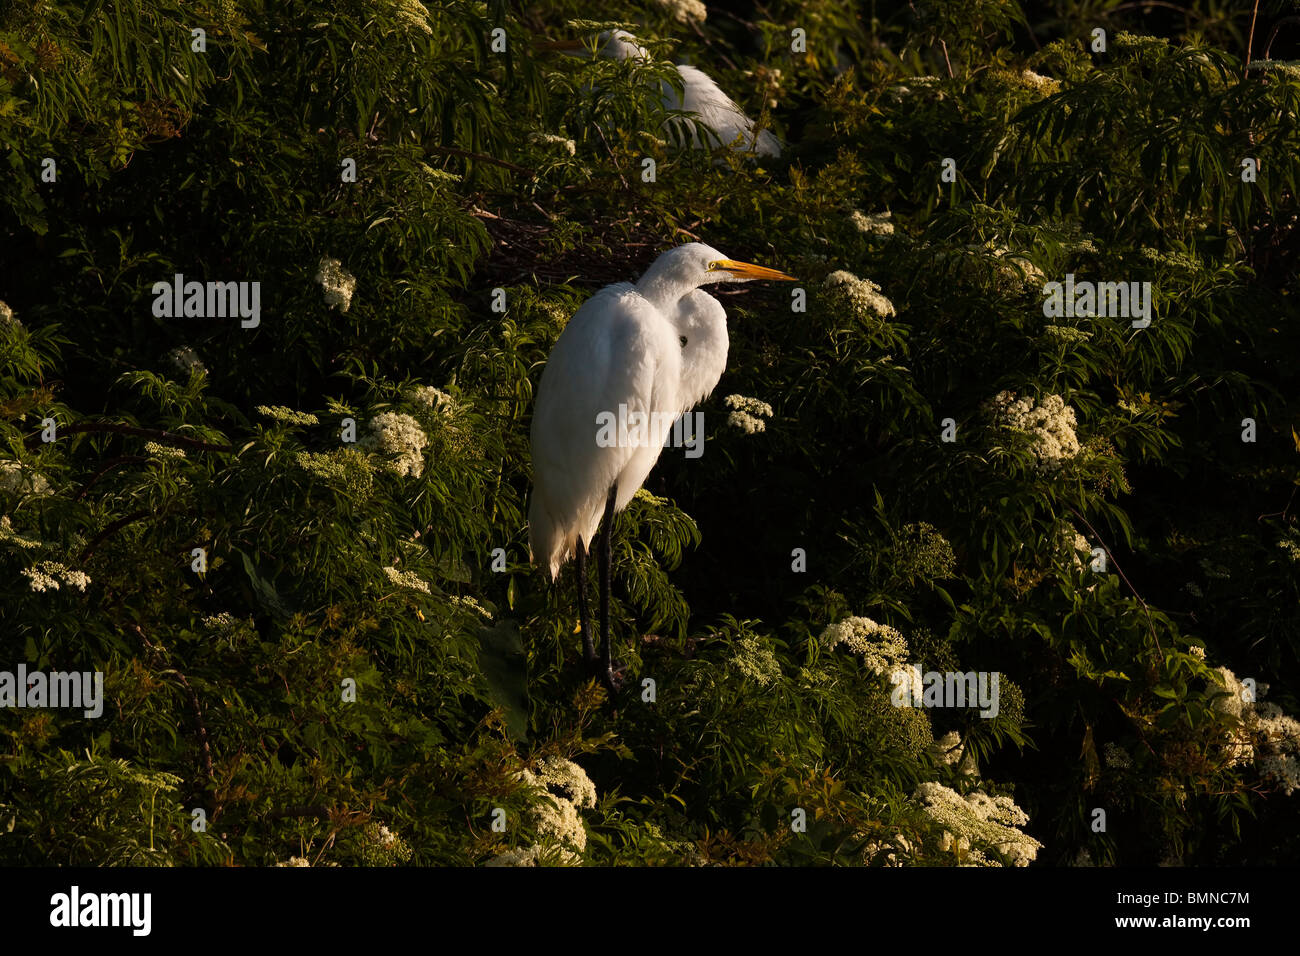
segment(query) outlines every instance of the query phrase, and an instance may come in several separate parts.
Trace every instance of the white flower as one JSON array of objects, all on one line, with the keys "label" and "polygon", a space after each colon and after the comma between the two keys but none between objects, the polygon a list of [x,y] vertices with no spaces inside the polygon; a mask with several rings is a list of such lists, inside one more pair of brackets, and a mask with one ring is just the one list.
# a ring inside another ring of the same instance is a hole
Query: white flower
[{"label": "white flower", "polygon": [[371,433],[358,442],[359,446],[376,452],[389,459],[385,465],[397,474],[419,477],[424,473],[423,449],[429,441],[416,419],[405,413],[385,412],[376,416],[370,421]]},{"label": "white flower", "polygon": [[[531,817],[539,835],[549,843],[582,851],[586,847],[587,837],[578,809],[595,807],[597,796],[595,786],[580,766],[564,758],[553,756],[538,761],[536,772],[525,769],[521,773],[521,778],[537,797],[530,809]],[[578,862],[573,858],[562,862]]]},{"label": "white flower", "polygon": [[427,34],[433,33],[429,20],[430,14],[426,7],[418,0],[392,0],[394,11],[400,20],[410,27],[418,29]]},{"label": "white flower", "polygon": [[453,596],[451,599],[452,603],[473,611],[488,620],[492,619],[491,613],[485,608],[472,596]]},{"label": "white flower", "polygon": [[842,643],[861,656],[867,669],[878,675],[887,676],[906,665],[908,650],[907,641],[900,632],[887,625],[881,625],[867,617],[849,617],[827,627],[821,634],[820,639],[828,649],[833,649]]},{"label": "white flower", "polygon": [[63,583],[84,592],[91,580],[84,572],[70,570],[60,563],[52,561],[42,561],[30,568],[21,569],[21,573],[29,578],[31,591],[38,592],[60,589],[60,578]]},{"label": "white flower", "polygon": [[853,210],[850,215],[850,222],[861,232],[868,235],[885,236],[890,236],[894,234],[895,228],[891,221],[892,212],[888,211],[878,214],[868,215],[858,210]]},{"label": "white flower", "polygon": [[1013,866],[1027,866],[1036,856],[1043,844],[1014,828],[1028,822],[1028,816],[1007,796],[992,797],[979,791],[973,791],[965,797],[936,782],[921,783],[914,796],[927,814],[946,830],[941,837],[941,849],[946,851],[955,847],[965,855],[967,864],[990,866],[998,865],[982,852],[983,848],[995,849],[1010,859]]},{"label": "white flower", "polygon": [[1033,71],[1026,69],[1019,74],[1019,80],[1022,85],[1044,97],[1051,96],[1060,90],[1061,86],[1059,81],[1039,74]]},{"label": "white flower", "polygon": [[576,152],[576,145],[574,140],[554,134],[539,132],[533,132],[527,137],[527,141],[535,145],[546,146],[557,146],[570,156],[574,156]]},{"label": "white flower", "polygon": [[681,23],[688,23],[692,21],[703,22],[707,19],[707,8],[701,0],[656,0],[659,6]]},{"label": "white flower", "polygon": [[20,329],[23,328],[22,323],[17,319],[13,309],[4,302],[0,300],[0,326],[6,326]]},{"label": "white flower", "polygon": [[0,491],[15,493],[47,494],[50,490],[49,482],[39,473],[17,461],[11,460],[0,460]]},{"label": "white flower", "polygon": [[201,619],[201,623],[204,628],[215,631],[227,631],[237,626],[239,622],[230,612],[220,612],[219,614],[206,616]]},{"label": "white flower", "polygon": [[781,676],[780,666],[772,650],[760,642],[758,638],[752,635],[747,635],[740,638],[734,645],[735,651],[729,662],[743,675],[751,678],[761,687],[768,687]]},{"label": "white flower", "polygon": [[1066,405],[1060,395],[1053,394],[1045,396],[1037,405],[1032,397],[1016,399],[1014,392],[1002,391],[987,406],[1002,425],[1016,431],[1030,435],[1035,439],[1033,446],[1040,470],[1050,473],[1058,470],[1065,462],[1079,454],[1081,446],[1075,433],[1076,417],[1073,408]]},{"label": "white flower", "polygon": [[765,432],[766,423],[760,416],[770,417],[774,412],[768,403],[736,394],[725,397],[724,404],[733,410],[728,417],[728,423],[750,434]]},{"label": "white flower", "polygon": [[26,550],[39,548],[43,546],[41,542],[37,540],[24,538],[13,531],[11,520],[8,516],[0,516],[0,542],[9,543]]},{"label": "white flower", "polygon": [[896,314],[893,304],[880,293],[880,287],[869,280],[860,279],[848,271],[840,270],[831,273],[823,282],[823,289],[826,293],[828,301],[848,307],[851,313],[861,320],[876,319],[886,319]]},{"label": "white flower", "polygon": [[989,241],[981,247],[985,254],[991,254],[997,261],[996,270],[1000,288],[1009,293],[1018,294],[1028,289],[1040,289],[1045,281],[1045,274],[1033,262],[1023,255],[1013,253],[1005,246]]},{"label": "white flower", "polygon": [[403,572],[394,567],[385,567],[381,570],[394,585],[418,591],[427,594],[431,593],[429,585],[414,572]]},{"label": "white flower", "polygon": [[145,443],[144,450],[151,456],[157,458],[178,458],[183,459],[187,457],[183,449],[163,445],[156,442],[151,441]]},{"label": "white flower", "polygon": [[311,413],[296,411],[283,406],[272,406],[258,405],[254,410],[259,414],[285,424],[300,425],[316,425],[320,423],[318,417]]},{"label": "white flower", "polygon": [[342,312],[348,311],[357,282],[356,278],[343,268],[340,260],[324,256],[320,261],[315,279],[323,287],[326,304],[330,307],[336,307]]},{"label": "white flower", "polygon": [[454,407],[455,401],[451,395],[432,386],[420,386],[411,389],[407,394],[409,400],[426,406],[436,411]]}]

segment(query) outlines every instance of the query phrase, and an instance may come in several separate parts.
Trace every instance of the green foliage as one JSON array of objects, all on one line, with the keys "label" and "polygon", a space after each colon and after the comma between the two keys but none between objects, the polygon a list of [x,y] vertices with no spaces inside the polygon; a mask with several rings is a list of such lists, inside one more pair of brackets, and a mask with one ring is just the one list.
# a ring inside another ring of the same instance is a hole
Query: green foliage
[{"label": "green foliage", "polygon": [[[1126,4],[782,1],[688,28],[665,5],[613,3],[596,20],[575,0],[534,8],[472,2],[45,0],[0,6],[0,263],[0,635],[6,667],[104,674],[103,716],[68,708],[0,708],[0,863],[79,865],[853,864],[1025,863],[991,826],[954,824],[927,795],[969,814],[1012,797],[1045,865],[1274,862],[1295,858],[1297,814],[1284,769],[1241,756],[1241,740],[1269,748],[1219,668],[1270,686],[1266,699],[1294,716],[1300,668],[1300,397],[1297,286],[1300,71],[1255,40],[1246,66],[1247,15],[1211,0],[1141,36]],[[731,343],[723,383],[703,404],[706,455],[669,450],[616,524],[611,622],[628,686],[613,702],[581,671],[572,568],[553,586],[527,556],[530,411],[545,358],[577,306],[600,284],[634,279],[662,249],[691,238],[799,276],[808,308],[792,314],[788,287],[725,293]],[[679,57],[701,66],[786,146],[779,161],[672,147],[661,93]],[[188,280],[260,282],[261,322],[155,316],[153,284]],[[999,710],[897,707],[894,663],[929,671],[999,673]],[[1150,326],[1100,314],[1044,316],[1045,283],[1079,279],[1152,283]],[[561,54],[534,41],[587,39],[614,26],[635,31],[652,61]],[[731,424],[730,394],[770,404],[762,432]],[[853,621],[867,645],[827,640]],[[806,30],[807,53],[790,50],[791,23]]]}]

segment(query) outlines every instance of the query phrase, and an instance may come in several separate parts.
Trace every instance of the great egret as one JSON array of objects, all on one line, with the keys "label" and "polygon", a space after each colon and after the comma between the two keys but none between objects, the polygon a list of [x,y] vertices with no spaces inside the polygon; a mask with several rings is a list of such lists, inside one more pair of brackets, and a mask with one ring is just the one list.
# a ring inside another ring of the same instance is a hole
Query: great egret
[{"label": "great egret", "polygon": [[[725,368],[728,345],[725,311],[719,301],[698,288],[706,284],[764,279],[796,281],[782,272],[729,259],[705,243],[689,243],[662,253],[636,283],[619,283],[603,288],[582,305],[557,339],[539,383],[531,432],[534,487],[529,513],[530,557],[543,563],[554,581],[570,556],[576,556],[580,620],[585,662],[599,671],[605,686],[615,690],[608,625],[611,532],[615,514],[627,505],[658,459],[670,424],[712,392]],[[600,634],[603,646],[599,665],[590,634],[586,592],[586,556],[599,524],[601,531],[598,553]],[[609,427],[611,420],[621,424],[617,434]]]},{"label": "great egret", "polygon": [[[665,109],[695,114],[707,129],[702,140],[697,124],[677,118],[665,124],[680,146],[688,144],[693,147],[728,145],[740,152],[775,158],[781,155],[780,142],[770,131],[760,130],[755,137],[754,122],[718,86],[708,75],[693,66],[682,64],[674,66],[681,78],[683,90],[680,96],[672,86],[665,83],[662,88],[662,101]],[[599,55],[615,59],[651,59],[648,51],[636,42],[636,37],[624,30],[603,31],[596,37],[595,50]],[[562,41],[545,45],[551,48],[577,52],[588,49],[581,41]]]}]

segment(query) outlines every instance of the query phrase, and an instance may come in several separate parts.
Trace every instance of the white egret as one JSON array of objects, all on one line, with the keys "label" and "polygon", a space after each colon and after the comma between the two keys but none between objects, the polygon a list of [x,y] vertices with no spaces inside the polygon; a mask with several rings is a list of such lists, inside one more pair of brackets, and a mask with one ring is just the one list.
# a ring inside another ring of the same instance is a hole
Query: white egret
[{"label": "white egret", "polygon": [[[769,131],[761,130],[755,135],[754,123],[732,99],[726,95],[708,75],[693,66],[681,64],[675,66],[682,82],[682,95],[666,82],[662,87],[662,101],[665,109],[695,114],[706,129],[702,138],[698,125],[678,118],[670,119],[667,125],[678,145],[689,145],[695,148],[728,145],[740,152],[775,158],[781,155],[780,141]],[[636,42],[636,37],[625,30],[603,31],[596,37],[595,48],[597,54],[610,58],[650,60],[650,53]],[[564,41],[546,46],[571,51],[588,49],[581,41],[569,42]]]},{"label": "white egret", "polygon": [[[530,558],[541,562],[554,581],[571,555],[576,557],[579,612],[585,660],[614,689],[608,619],[611,532],[615,514],[628,504],[659,458],[670,424],[712,392],[725,368],[728,345],[725,311],[719,301],[698,288],[706,284],[764,279],[795,281],[783,272],[732,260],[704,243],[689,243],[662,253],[636,283],[618,283],[601,289],[579,308],[557,340],[539,382],[531,432],[534,486],[529,512]],[[589,629],[586,596],[586,558],[599,524],[601,536],[598,549],[601,661],[597,661]],[[610,419],[628,426],[611,435]]]}]

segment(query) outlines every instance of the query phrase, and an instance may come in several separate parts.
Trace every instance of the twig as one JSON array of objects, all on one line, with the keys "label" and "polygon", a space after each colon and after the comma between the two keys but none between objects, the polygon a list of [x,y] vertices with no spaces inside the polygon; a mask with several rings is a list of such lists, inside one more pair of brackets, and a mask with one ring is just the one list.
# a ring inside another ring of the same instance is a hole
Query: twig
[{"label": "twig", "polygon": [[1258,10],[1259,0],[1255,0],[1251,18],[1245,60],[1245,64],[1243,70],[1243,79],[1245,71],[1250,67],[1253,40]]},{"label": "twig", "polygon": [[524,167],[493,157],[453,147],[448,147],[426,144],[425,148],[442,153],[472,159],[510,169],[516,172],[532,177],[534,172]]},{"label": "twig", "polygon": [[234,445],[219,445],[181,436],[164,430],[151,429],[115,423],[81,422],[58,426],[58,432],[65,433],[104,432],[135,435],[153,438],[161,442],[199,450],[229,452],[234,450]]},{"label": "twig", "polygon": [[73,500],[79,500],[83,498],[91,487],[110,471],[124,464],[144,462],[148,461],[148,457],[129,455],[119,457],[111,460],[92,476],[81,488],[73,498]]},{"label": "twig", "polygon": [[954,78],[954,73],[949,58],[946,42],[942,39],[939,40],[944,57],[949,80]]},{"label": "twig", "polygon": [[1113,552],[1105,542],[1097,531],[1079,511],[1072,506],[1067,504],[1072,513],[1083,522],[1105,549],[1110,560],[1123,580],[1128,586],[1142,606],[1146,614],[1149,626],[1158,651],[1159,651],[1163,660],[1163,650],[1160,644],[1149,607],[1122,569],[1119,563],[1115,558]]},{"label": "twig", "polygon": [[109,536],[132,522],[153,515],[152,511],[136,511],[121,518],[109,524],[93,539],[88,543],[79,558],[79,562],[84,564],[97,547],[101,543]]},{"label": "twig", "polygon": [[[176,668],[168,666],[166,672],[174,675],[187,693],[196,719],[198,735],[203,761],[203,767],[207,780],[210,784],[213,779],[213,767],[208,732],[203,717],[201,704],[196,693],[183,673]],[[140,638],[148,650],[157,658],[160,663],[168,664],[165,653],[147,637],[139,625],[132,624],[131,628]],[[219,806],[214,808],[213,816],[215,816]]]}]

